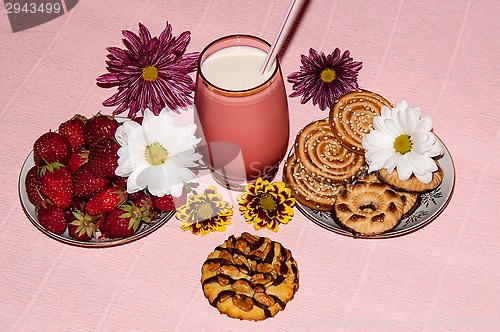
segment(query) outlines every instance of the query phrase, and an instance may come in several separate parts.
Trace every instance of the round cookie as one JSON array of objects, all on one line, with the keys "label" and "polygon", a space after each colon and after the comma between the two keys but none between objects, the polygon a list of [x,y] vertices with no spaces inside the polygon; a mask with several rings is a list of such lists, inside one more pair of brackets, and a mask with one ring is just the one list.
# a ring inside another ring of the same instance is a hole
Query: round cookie
[{"label": "round cookie", "polygon": [[377,182],[368,183],[368,182],[359,181],[354,184],[349,186],[339,195],[332,211],[332,217],[341,227],[350,231],[354,234],[365,235],[371,236],[381,234],[392,229],[398,224],[402,217],[403,213],[403,203],[400,195],[385,184]]},{"label": "round cookie", "polygon": [[393,170],[392,173],[388,173],[386,169],[382,169],[378,171],[378,176],[381,181],[387,184],[393,188],[399,191],[411,192],[416,193],[422,193],[427,192],[433,190],[438,187],[441,183],[445,174],[437,161],[435,162],[438,167],[438,171],[433,172],[432,180],[428,184],[424,183],[419,180],[412,174],[408,180],[403,181],[399,179],[398,174],[396,169]]},{"label": "round cookie", "polygon": [[421,195],[418,193],[414,193],[398,192],[401,196],[403,203],[403,217],[405,217],[411,215],[417,209],[421,202]]},{"label": "round cookie", "polygon": [[306,206],[316,210],[329,211],[331,210],[337,195],[343,187],[342,185],[335,185],[326,183],[319,181],[310,175],[306,169],[301,163],[297,162],[295,155],[291,155],[285,162],[283,173],[283,180],[291,190],[295,199]]},{"label": "round cookie", "polygon": [[390,108],[393,106],[385,98],[375,93],[363,90],[353,91],[342,96],[332,105],[329,116],[329,122],[336,139],[344,146],[351,151],[360,154],[364,154],[364,150],[362,146],[362,136],[370,132],[373,127],[373,118],[381,114],[381,107],[384,105]]},{"label": "round cookie", "polygon": [[332,183],[342,183],[349,182],[356,178],[365,165],[365,161],[364,156],[354,153],[348,150],[337,141],[334,136],[327,119],[313,121],[299,131],[296,137],[294,149],[297,160],[306,168],[308,173],[321,182]]},{"label": "round cookie", "polygon": [[258,321],[275,316],[279,311],[284,310],[286,305],[293,297],[299,286],[298,266],[290,251],[277,242],[265,237],[256,236],[245,232],[238,237],[232,235],[222,244],[218,246],[208,256],[202,267],[201,282],[204,294],[210,304],[218,309],[220,313],[236,319]]},{"label": "round cookie", "polygon": [[[421,197],[419,193],[412,193],[400,191],[396,191],[401,197],[403,204],[403,217],[410,215],[417,209],[421,201]],[[381,182],[378,177],[377,172],[372,172],[363,176],[359,178],[359,180],[370,183],[375,182]]]}]

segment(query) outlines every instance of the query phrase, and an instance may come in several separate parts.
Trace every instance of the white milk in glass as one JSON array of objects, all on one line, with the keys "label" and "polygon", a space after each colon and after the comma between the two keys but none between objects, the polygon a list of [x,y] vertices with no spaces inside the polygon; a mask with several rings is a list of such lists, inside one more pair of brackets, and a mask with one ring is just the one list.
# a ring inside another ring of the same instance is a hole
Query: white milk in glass
[{"label": "white milk in glass", "polygon": [[206,60],[202,63],[201,70],[206,79],[214,85],[222,89],[235,91],[251,89],[258,86],[268,80],[273,73],[276,65],[275,61],[265,74],[260,73],[268,53],[257,48],[249,46],[231,46],[226,48],[219,50],[207,57]]}]

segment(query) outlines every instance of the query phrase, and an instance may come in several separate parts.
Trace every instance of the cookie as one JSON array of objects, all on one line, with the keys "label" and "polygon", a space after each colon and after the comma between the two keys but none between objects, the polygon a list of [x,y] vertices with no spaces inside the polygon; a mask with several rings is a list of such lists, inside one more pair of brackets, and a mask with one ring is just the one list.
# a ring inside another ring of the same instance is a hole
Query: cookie
[{"label": "cookie", "polygon": [[258,321],[273,317],[280,311],[285,309],[286,304],[293,299],[295,294],[299,287],[298,267],[290,251],[277,242],[265,237],[256,236],[245,232],[238,237],[232,235],[222,244],[218,246],[208,256],[202,267],[201,283],[203,288],[203,292],[210,304],[218,309],[220,313],[236,319]]},{"label": "cookie", "polygon": [[[403,204],[403,218],[411,214],[417,209],[420,204],[421,200],[421,195],[418,193],[412,193],[400,191],[395,190],[401,197]],[[359,179],[365,182],[381,182],[378,177],[377,172],[373,172],[368,174],[365,174]]]},{"label": "cookie", "polygon": [[330,184],[319,181],[309,174],[306,168],[301,163],[297,162],[295,155],[291,155],[286,161],[284,165],[283,176],[283,180],[289,188],[290,188],[295,199],[302,204],[315,210],[330,211],[335,201],[337,195],[343,187],[342,185],[338,185]]},{"label": "cookie", "polygon": [[331,108],[329,116],[329,123],[336,139],[349,150],[358,154],[364,154],[364,150],[362,146],[362,137],[366,134],[370,132],[373,127],[373,118],[381,114],[381,107],[384,105],[390,108],[393,106],[385,98],[375,93],[363,90],[359,90],[345,94],[335,101]]},{"label": "cookie", "polygon": [[361,172],[362,168],[365,164],[364,156],[352,152],[348,150],[337,141],[334,136],[327,119],[312,122],[299,131],[295,139],[294,151],[298,162],[302,164],[314,178],[322,182],[336,184],[348,182],[352,181]]},{"label": "cookie", "polygon": [[398,191],[398,195],[399,193],[403,202],[403,218],[408,216],[412,214],[420,205],[421,201],[421,195],[418,193],[413,193]]},{"label": "cookie", "polygon": [[386,169],[382,169],[378,171],[378,176],[381,181],[387,184],[393,188],[400,191],[416,193],[424,193],[433,190],[438,187],[441,183],[444,177],[444,173],[438,162],[436,161],[438,167],[437,171],[433,172],[432,180],[427,184],[419,180],[412,174],[408,180],[403,181],[399,179],[398,174],[396,169],[393,170],[392,173],[388,173]]},{"label": "cookie", "polygon": [[354,184],[349,186],[338,196],[332,212],[333,219],[343,228],[350,231],[354,234],[371,236],[381,234],[392,229],[397,226],[403,215],[403,203],[400,195],[387,185],[377,182],[370,183],[362,181],[359,181]]}]

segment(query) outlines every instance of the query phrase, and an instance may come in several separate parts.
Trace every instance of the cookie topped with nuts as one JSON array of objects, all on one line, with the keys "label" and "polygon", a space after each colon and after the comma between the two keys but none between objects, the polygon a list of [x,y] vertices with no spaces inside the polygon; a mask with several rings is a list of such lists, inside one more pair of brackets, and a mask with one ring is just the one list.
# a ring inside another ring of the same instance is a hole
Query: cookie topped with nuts
[{"label": "cookie topped with nuts", "polygon": [[299,286],[298,267],[290,251],[277,242],[265,237],[256,236],[245,232],[238,237],[232,235],[222,244],[218,246],[208,256],[202,267],[201,282],[204,294],[212,306],[217,308],[221,314],[225,314],[232,318],[257,321],[273,317],[280,311],[285,309],[286,303],[292,300]]}]

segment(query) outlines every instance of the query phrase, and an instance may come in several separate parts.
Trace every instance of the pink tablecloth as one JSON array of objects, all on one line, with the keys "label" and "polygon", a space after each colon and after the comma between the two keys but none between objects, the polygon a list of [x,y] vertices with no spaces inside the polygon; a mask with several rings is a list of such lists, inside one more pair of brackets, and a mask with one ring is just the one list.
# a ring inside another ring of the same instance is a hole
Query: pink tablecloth
[{"label": "pink tablecloth", "polygon": [[[121,46],[121,29],[137,30],[138,22],[145,23],[156,36],[170,21],[176,35],[185,30],[193,32],[188,51],[198,51],[215,38],[232,33],[254,34],[272,41],[289,1],[194,0],[100,1],[82,0],[68,13],[50,22],[28,30],[12,33],[5,10],[0,11],[0,168],[0,207],[0,331],[216,331],[302,331],[325,330],[344,331],[387,330],[403,331],[468,330],[500,330],[500,228],[498,208],[500,201],[498,166],[500,162],[498,105],[500,68],[499,2],[492,0],[477,1],[393,0],[369,1],[310,0],[281,57],[284,75],[299,69],[301,54],[307,53],[310,47],[329,53],[336,47],[350,50],[355,60],[364,61],[359,81],[361,87],[378,92],[394,102],[404,97],[413,105],[421,105],[423,114],[434,116],[435,131],[449,148],[456,167],[456,184],[453,198],[444,212],[428,226],[406,236],[380,240],[360,240],[334,234],[309,221],[297,209],[294,219],[275,233],[264,230],[256,233],[280,241],[292,251],[300,267],[300,288],[294,300],[274,318],[260,323],[244,322],[223,317],[204,299],[199,282],[201,265],[209,252],[230,235],[253,230],[237,212],[226,232],[197,237],[181,230],[175,218],[146,238],[115,248],[92,250],[65,245],[42,234],[26,219],[19,202],[17,187],[19,171],[36,137],[78,112],[89,116],[99,111],[111,113],[100,104],[113,92],[96,86],[94,78],[105,72],[106,46]],[[308,122],[327,115],[309,103],[302,106],[297,97],[290,102],[292,137]],[[191,120],[192,112],[176,115],[178,121]]]}]

